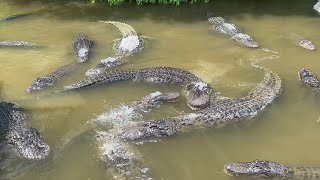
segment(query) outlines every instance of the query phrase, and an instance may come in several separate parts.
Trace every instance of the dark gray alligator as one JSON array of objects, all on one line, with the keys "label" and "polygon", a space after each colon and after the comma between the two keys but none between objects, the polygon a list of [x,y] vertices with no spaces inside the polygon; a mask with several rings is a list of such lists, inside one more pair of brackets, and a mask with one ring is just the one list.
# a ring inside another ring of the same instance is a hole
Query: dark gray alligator
[{"label": "dark gray alligator", "polygon": [[217,32],[231,37],[231,39],[235,41],[244,46],[252,48],[258,48],[259,46],[259,44],[253,40],[253,38],[246,34],[242,32],[240,28],[237,26],[231,23],[227,23],[225,19],[221,17],[214,16],[211,12],[207,14],[208,18],[208,22],[214,25],[210,28],[213,30]]},{"label": "dark gray alligator", "polygon": [[11,15],[3,17],[0,17],[0,21],[8,21],[23,17],[24,17],[34,14],[32,13],[27,13],[25,14],[19,14]]},{"label": "dark gray alligator", "polygon": [[119,22],[113,21],[99,21],[101,22],[113,25],[121,32],[123,38],[117,39],[116,38],[113,48],[116,53],[116,55],[102,60],[99,64],[92,68],[88,70],[85,74],[87,76],[94,76],[102,73],[107,71],[108,70],[113,67],[118,66],[128,61],[126,57],[139,52],[144,48],[144,41],[138,34],[133,27],[127,24]]},{"label": "dark gray alligator", "polygon": [[41,137],[39,132],[35,129],[27,127],[26,120],[26,114],[23,109],[19,107],[15,104],[8,102],[0,101],[0,115],[1,119],[0,126],[1,139],[5,139],[7,143],[14,146],[14,147],[21,156],[27,159],[38,160],[45,159],[48,155],[50,151],[50,147],[45,143]]},{"label": "dark gray alligator", "polygon": [[67,75],[75,70],[76,64],[74,63],[66,65],[65,65],[59,68],[55,71],[46,75],[39,77],[35,80],[32,83],[26,90],[27,93],[31,93],[36,91],[40,91],[44,89],[45,87],[53,85],[58,79],[62,77]]},{"label": "dark gray alligator", "polygon": [[76,58],[78,62],[79,63],[83,63],[89,60],[89,59],[91,52],[92,47],[93,49],[94,43],[94,42],[90,40],[88,40],[85,34],[81,32],[77,32],[79,33],[75,33],[74,47],[76,50]]},{"label": "dark gray alligator", "polygon": [[211,86],[204,82],[199,78],[193,74],[187,71],[178,68],[166,67],[159,67],[155,68],[134,69],[130,70],[116,70],[108,72],[91,77],[89,77],[74,84],[67,86],[65,86],[65,90],[74,90],[101,84],[105,84],[119,81],[134,80],[143,80],[148,83],[161,84],[176,84],[178,83],[187,85],[186,86],[188,106],[194,110],[201,109],[207,107],[209,103],[212,90]]},{"label": "dark gray alligator", "polygon": [[[150,179],[148,172],[148,168],[144,167],[143,159],[140,154],[138,150],[130,143],[121,140],[114,136],[114,130],[107,131],[98,131],[96,137],[97,142],[99,147],[100,153],[102,160],[108,167],[107,171],[110,172],[114,179]],[[130,103],[127,105],[118,107],[100,115],[95,119],[91,121],[92,123],[97,121],[103,124],[109,122],[116,128],[122,127],[122,126],[130,124],[134,124],[137,119],[141,120],[142,116],[141,112],[148,111],[159,106],[165,102],[176,102],[179,95],[180,94],[176,92],[172,93],[162,93],[158,91],[145,96],[141,100]]]},{"label": "dark gray alligator", "polygon": [[265,69],[266,74],[263,81],[258,84],[248,95],[240,98],[227,98],[212,100],[209,106],[205,109],[200,110],[196,112],[171,118],[154,119],[146,122],[142,122],[124,127],[118,129],[118,137],[128,141],[143,141],[149,138],[165,137],[190,130],[203,127],[218,126],[226,125],[238,122],[244,119],[254,117],[272,102],[275,98],[279,96],[281,92],[281,80],[278,75],[267,69]]},{"label": "dark gray alligator", "polygon": [[255,160],[250,162],[245,162],[229,163],[224,166],[224,171],[229,175],[250,178],[250,177],[270,179],[286,179],[309,180],[320,180],[320,167],[291,167],[272,161],[259,160]]},{"label": "dark gray alligator", "polygon": [[313,72],[306,68],[302,68],[298,73],[299,79],[302,83],[312,88],[313,89],[318,91],[320,87],[320,82],[318,78]]}]

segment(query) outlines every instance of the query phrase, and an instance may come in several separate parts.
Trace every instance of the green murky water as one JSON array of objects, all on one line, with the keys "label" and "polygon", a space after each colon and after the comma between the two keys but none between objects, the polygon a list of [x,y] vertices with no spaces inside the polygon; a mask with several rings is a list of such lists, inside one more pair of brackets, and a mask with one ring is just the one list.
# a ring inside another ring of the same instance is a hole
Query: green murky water
[{"label": "green murky water", "polygon": [[[299,84],[296,72],[303,66],[311,68],[314,72],[320,74],[319,51],[311,52],[299,47],[294,39],[290,38],[290,34],[297,34],[313,41],[316,46],[320,47],[319,29],[320,25],[319,17],[312,11],[313,1],[239,1],[217,1],[207,4],[175,7],[169,6],[133,6],[109,7],[98,5],[71,3],[44,3],[38,2],[2,0],[0,4],[0,16],[40,10],[39,14],[14,21],[3,23],[0,28],[1,40],[22,40],[45,45],[42,49],[22,49],[4,48],[0,49],[0,80],[2,84],[1,94],[4,99],[18,102],[30,111],[29,125],[40,130],[45,140],[51,147],[51,156],[44,161],[26,166],[27,170],[20,172],[21,166],[13,167],[13,174],[0,173],[2,177],[15,177],[11,179],[110,179],[103,164],[100,160],[92,133],[83,132],[84,123],[98,115],[122,104],[137,100],[149,93],[159,90],[164,92],[181,91],[181,86],[150,85],[128,82],[116,83],[64,94],[55,94],[49,97],[41,97],[85,77],[83,73],[102,59],[112,55],[112,40],[120,37],[119,32],[112,26],[96,22],[100,20],[114,20],[130,24],[141,34],[150,37],[145,48],[142,52],[131,57],[129,62],[118,69],[164,66],[180,67],[191,71],[209,83],[224,96],[236,97],[244,95],[263,78],[263,73],[248,66],[239,65],[239,60],[256,60],[267,58],[261,64],[279,74],[283,81],[284,92],[275,102],[256,117],[248,121],[222,128],[203,129],[175,136],[156,143],[147,143],[138,147],[154,179],[191,179],[232,179],[223,173],[223,164],[232,161],[248,161],[256,158],[279,161],[289,165],[320,166],[319,149],[320,126],[317,122],[320,115],[320,96]],[[36,77],[50,72],[61,66],[75,61],[72,44],[74,32],[84,31],[96,43],[91,60],[78,66],[76,72],[60,81],[54,86],[42,92],[30,95],[24,92],[26,88]],[[213,11],[241,27],[264,47],[278,53],[279,58],[267,59],[273,54],[262,51],[249,49],[240,46],[225,37],[209,31],[209,25],[206,20],[206,11]],[[164,105],[146,115],[145,119],[178,115],[184,112],[190,112],[186,105],[185,98],[181,97],[177,103]]]}]

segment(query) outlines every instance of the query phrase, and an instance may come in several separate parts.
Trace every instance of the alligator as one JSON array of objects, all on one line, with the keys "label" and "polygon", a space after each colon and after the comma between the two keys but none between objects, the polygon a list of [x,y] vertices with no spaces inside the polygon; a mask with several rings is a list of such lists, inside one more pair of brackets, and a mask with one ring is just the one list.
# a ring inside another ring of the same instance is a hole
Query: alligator
[{"label": "alligator", "polygon": [[123,57],[125,56],[116,56],[112,57],[109,57],[105,59],[102,59],[101,62],[94,67],[86,71],[85,74],[86,76],[90,76],[92,77],[100,74],[105,72],[111,68],[114,67],[118,66],[124,63],[127,60]]},{"label": "alligator", "polygon": [[140,142],[146,140],[155,138],[171,136],[175,134],[193,129],[212,126],[221,126],[235,123],[247,118],[251,118],[255,116],[266,107],[273,102],[274,99],[280,95],[281,91],[281,80],[277,74],[265,68],[264,69],[266,73],[264,78],[247,96],[236,98],[217,98],[211,101],[210,104],[207,108],[191,113],[175,117],[169,118],[153,119],[149,121],[134,124],[123,127],[117,129],[117,136],[126,141],[136,141]]},{"label": "alligator", "polygon": [[295,33],[291,33],[289,37],[297,44],[301,47],[308,50],[313,51],[317,50],[316,49],[316,46],[309,40],[306,39],[300,35],[299,35]]},{"label": "alligator", "polygon": [[[143,168],[143,162],[140,154],[136,148],[129,143],[125,142],[113,135],[113,129],[107,132],[103,131],[98,131],[95,137],[97,141],[102,159],[102,161],[108,166],[107,170],[110,172],[114,179],[126,178],[127,179],[146,179],[149,177],[147,172],[147,168]],[[99,121],[99,124],[104,124],[109,121],[116,129],[122,126],[135,123],[134,120],[137,118],[141,119],[142,114],[139,112],[145,112],[150,110],[159,106],[165,102],[175,102],[180,94],[176,92],[170,93],[162,93],[158,91],[148,95],[137,101],[132,102],[127,105],[118,107],[100,115],[95,119],[91,120],[90,123],[95,124]]]},{"label": "alligator", "polygon": [[214,16],[211,12],[207,14],[208,18],[208,22],[213,25],[211,28],[213,30],[217,32],[231,37],[231,40],[233,40],[244,46],[252,48],[258,48],[259,46],[259,44],[253,40],[253,38],[246,34],[242,32],[240,28],[237,26],[231,23],[227,23],[225,19],[221,17]]},{"label": "alligator", "polygon": [[100,21],[100,22],[109,24],[113,25],[121,32],[122,36],[122,38],[118,39],[116,39],[113,48],[116,52],[118,55],[122,55],[127,56],[141,51],[144,47],[144,41],[138,34],[133,27],[127,24],[121,22],[113,21]]},{"label": "alligator", "polygon": [[7,40],[6,40],[4,41],[0,41],[0,47],[17,47],[32,48],[41,47],[41,46],[34,43],[32,43],[24,41]]},{"label": "alligator", "polygon": [[320,82],[318,78],[313,72],[306,68],[302,68],[298,73],[299,79],[302,83],[310,87],[315,90],[319,90],[320,86]]},{"label": "alligator", "polygon": [[210,85],[204,82],[199,78],[193,74],[187,71],[178,68],[166,67],[158,67],[154,68],[135,69],[129,70],[116,70],[108,72],[91,77],[87,77],[87,78],[76,83],[65,87],[65,91],[70,90],[80,89],[100,84],[105,84],[113,82],[129,80],[143,80],[148,83],[161,84],[176,84],[178,83],[186,85],[187,99],[188,103],[187,103],[190,108],[195,110],[204,108],[208,106],[212,89]]},{"label": "alligator", "polygon": [[116,53],[116,55],[102,60],[99,64],[92,68],[88,70],[85,74],[87,76],[94,76],[102,73],[107,71],[108,70],[113,67],[118,66],[128,61],[126,57],[139,52],[144,48],[144,41],[138,34],[134,29],[133,27],[127,24],[119,22],[113,21],[99,21],[101,22],[113,25],[121,32],[122,36],[122,38],[118,39],[116,39],[114,44],[113,49]]},{"label": "alligator", "polygon": [[236,34],[241,33],[241,29],[237,25],[229,23],[226,22],[224,18],[220,17],[216,17],[211,14],[212,15],[208,15],[208,21],[209,23],[215,25],[211,27],[211,29],[219,33],[230,36],[231,37],[235,35]]},{"label": "alligator", "polygon": [[65,65],[59,68],[55,71],[46,75],[39,77],[35,80],[32,83],[26,90],[27,93],[31,93],[36,91],[40,91],[44,89],[45,87],[53,85],[58,79],[62,77],[67,75],[75,70],[76,64],[74,63],[70,63],[72,64]]},{"label": "alligator", "polygon": [[251,177],[257,178],[274,179],[292,179],[315,180],[320,180],[320,167],[290,167],[273,161],[259,160],[255,160],[250,162],[245,162],[229,163],[224,166],[224,170],[228,175],[235,176],[240,176],[248,178]]},{"label": "alligator", "polygon": [[34,160],[39,160],[44,159],[48,156],[50,151],[50,147],[44,142],[40,135],[39,131],[33,128],[28,128],[26,122],[27,116],[24,110],[20,107],[13,103],[9,102],[1,101],[0,104],[0,114],[1,118],[0,129],[0,133],[2,140],[9,144],[13,146],[22,157],[27,159]]},{"label": "alligator", "polygon": [[94,42],[90,40],[88,40],[85,34],[81,32],[77,32],[79,33],[75,33],[74,47],[76,50],[76,58],[78,63],[83,63],[89,60],[89,59],[91,52],[92,47],[93,49],[94,43]]},{"label": "alligator", "polygon": [[12,20],[23,17],[31,15],[33,13],[28,13],[24,14],[18,14],[2,17],[0,17],[0,21],[7,21]]},{"label": "alligator", "polygon": [[[3,40],[5,41],[0,41],[0,47],[18,47],[31,48],[40,47],[39,45],[32,43],[23,41],[13,40]],[[27,16],[32,14],[33,13],[28,13],[26,14],[20,14],[12,15],[4,17],[0,17],[0,22],[2,21],[6,21],[13,20],[18,18]]]}]

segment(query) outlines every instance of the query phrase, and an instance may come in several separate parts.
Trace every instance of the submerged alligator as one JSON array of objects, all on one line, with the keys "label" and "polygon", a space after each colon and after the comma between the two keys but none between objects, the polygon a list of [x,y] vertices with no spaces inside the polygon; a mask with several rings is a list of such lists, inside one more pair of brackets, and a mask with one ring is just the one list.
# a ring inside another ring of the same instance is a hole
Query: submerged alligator
[{"label": "submerged alligator", "polygon": [[120,128],[116,131],[118,132],[117,136],[126,141],[143,141],[152,138],[171,136],[175,134],[193,129],[204,127],[227,125],[238,122],[246,118],[250,118],[255,116],[271,103],[272,103],[274,99],[280,95],[281,91],[281,80],[278,75],[267,69],[264,69],[266,74],[262,82],[259,83],[247,96],[238,98],[224,98],[211,101],[211,104],[205,109],[200,110],[196,112],[171,118],[154,119],[146,122],[142,122]]},{"label": "submerged alligator", "polygon": [[302,68],[298,73],[299,76],[299,80],[304,84],[307,86],[308,86],[315,90],[319,91],[320,86],[320,82],[318,78],[313,72],[306,68]]},{"label": "submerged alligator", "polygon": [[252,48],[258,48],[259,46],[259,44],[253,40],[253,38],[248,35],[244,33],[242,33],[241,29],[237,26],[231,23],[226,22],[225,18],[213,16],[212,12],[207,14],[208,18],[208,22],[213,25],[211,28],[213,30],[217,32],[231,37],[231,39],[235,41],[244,46]]},{"label": "submerged alligator", "polygon": [[113,25],[121,32],[122,36],[122,38],[118,39],[116,39],[114,44],[113,49],[116,53],[116,55],[112,57],[109,57],[105,59],[101,60],[101,62],[94,67],[88,70],[85,74],[87,76],[94,76],[102,73],[113,67],[118,66],[126,62],[127,58],[126,57],[139,52],[144,48],[144,41],[138,34],[133,27],[127,24],[115,21],[99,21],[101,22]]},{"label": "submerged alligator", "polygon": [[306,39],[300,35],[293,33],[291,33],[289,37],[297,44],[301,47],[308,50],[313,51],[317,50],[316,49],[316,46],[309,40]]},{"label": "submerged alligator", "polygon": [[90,40],[88,40],[85,34],[81,32],[77,32],[79,33],[75,33],[74,47],[76,50],[76,58],[78,63],[83,63],[89,60],[89,59],[91,52],[92,47],[93,49],[94,43],[94,42]]},{"label": "submerged alligator", "polygon": [[224,166],[224,170],[228,175],[237,176],[241,176],[249,178],[249,177],[273,179],[284,179],[315,180],[319,180],[320,178],[320,167],[291,167],[283,165],[273,161],[257,160],[255,160],[251,162],[245,162],[229,163]]},{"label": "submerged alligator", "polygon": [[26,159],[37,160],[45,159],[48,155],[50,151],[50,147],[44,142],[39,133],[37,129],[27,127],[26,120],[27,116],[23,109],[19,107],[15,104],[8,102],[0,101],[0,115],[1,119],[0,128],[0,134],[2,139],[4,138],[9,145],[13,145],[19,154]]},{"label": "submerged alligator", "polygon": [[[27,42],[23,41],[13,40],[6,40],[4,41],[0,41],[0,47],[20,47],[31,48],[40,47],[40,46],[34,43]],[[23,17],[30,15],[31,15],[31,13],[29,14],[20,14],[8,16],[0,18],[0,21],[6,21],[13,20],[18,18]]]},{"label": "submerged alligator", "polygon": [[18,14],[2,17],[0,17],[0,21],[6,21],[13,20],[19,18],[28,16],[32,14],[33,13],[27,13],[25,14]]},{"label": "submerged alligator", "polygon": [[67,75],[75,70],[76,64],[74,63],[70,63],[72,64],[65,65],[59,68],[55,71],[46,75],[39,77],[35,80],[32,83],[26,90],[27,93],[31,93],[36,91],[40,91],[44,89],[44,88],[52,85],[60,78]]},{"label": "submerged alligator", "polygon": [[212,89],[210,85],[204,82],[199,78],[193,74],[187,71],[178,68],[166,67],[157,67],[155,68],[134,69],[130,70],[116,70],[108,72],[87,78],[69,86],[65,86],[65,90],[73,90],[80,89],[92,86],[101,84],[105,84],[119,81],[134,80],[142,80],[148,83],[161,84],[186,84],[186,92],[188,104],[190,108],[195,110],[199,109],[203,109],[209,105]]}]

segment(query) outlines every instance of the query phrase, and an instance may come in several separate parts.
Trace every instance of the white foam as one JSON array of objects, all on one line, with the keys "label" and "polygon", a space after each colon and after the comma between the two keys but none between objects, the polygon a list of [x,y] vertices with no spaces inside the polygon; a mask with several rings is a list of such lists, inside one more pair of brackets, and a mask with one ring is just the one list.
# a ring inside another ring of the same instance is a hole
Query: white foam
[{"label": "white foam", "polygon": [[138,36],[132,35],[133,36],[128,36],[124,38],[122,38],[120,43],[119,44],[119,48],[124,51],[128,51],[130,52],[137,48],[138,46],[139,48],[139,44],[140,42]]},{"label": "white foam", "polygon": [[320,1],[318,1],[313,7],[313,9],[319,13],[320,13]]},{"label": "white foam", "polygon": [[116,127],[118,127],[126,125],[133,123],[132,121],[135,119],[141,119],[142,117],[142,115],[136,111],[135,110],[133,107],[127,106],[121,106],[121,107],[113,109],[111,111],[104,113],[100,115],[95,119],[92,121],[98,121],[102,123],[110,123],[114,125]]},{"label": "white foam", "polygon": [[102,58],[101,63],[105,64],[112,63],[118,60],[120,58],[118,57],[109,57],[105,59],[103,59]]}]

